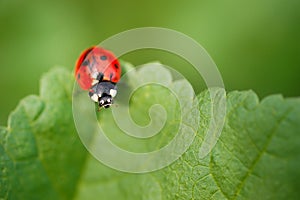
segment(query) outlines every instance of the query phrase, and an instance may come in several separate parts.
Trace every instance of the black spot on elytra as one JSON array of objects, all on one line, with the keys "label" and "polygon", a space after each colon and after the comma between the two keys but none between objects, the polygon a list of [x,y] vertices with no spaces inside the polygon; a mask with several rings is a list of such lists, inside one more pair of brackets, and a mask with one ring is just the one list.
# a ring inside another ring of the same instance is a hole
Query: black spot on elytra
[{"label": "black spot on elytra", "polygon": [[107,56],[103,55],[99,57],[101,58],[100,59],[104,61],[107,60]]},{"label": "black spot on elytra", "polygon": [[104,74],[103,73],[99,73],[96,79],[100,81],[101,82],[104,76]]},{"label": "black spot on elytra", "polygon": [[112,80],[113,74],[114,73],[110,73],[110,80]]},{"label": "black spot on elytra", "polygon": [[80,73],[78,73],[77,78],[78,79],[80,79]]},{"label": "black spot on elytra", "polygon": [[88,66],[89,64],[89,60],[85,60],[82,64],[84,66]]},{"label": "black spot on elytra", "polygon": [[115,68],[118,69],[119,68],[118,64],[114,64]]}]

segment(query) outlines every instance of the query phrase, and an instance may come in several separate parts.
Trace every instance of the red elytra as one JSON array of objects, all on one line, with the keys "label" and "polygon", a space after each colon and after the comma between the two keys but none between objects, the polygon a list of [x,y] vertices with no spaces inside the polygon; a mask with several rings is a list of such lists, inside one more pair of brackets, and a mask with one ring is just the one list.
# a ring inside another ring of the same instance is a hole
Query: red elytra
[{"label": "red elytra", "polygon": [[121,75],[121,69],[120,64],[118,60],[113,53],[107,50],[100,47],[95,46],[85,50],[80,56],[76,63],[75,70],[75,75],[76,79],[80,86],[84,90],[89,90],[92,86],[92,84],[96,77],[93,77],[93,74],[98,73],[102,73],[103,75],[102,81],[109,81],[116,84],[119,80]]}]

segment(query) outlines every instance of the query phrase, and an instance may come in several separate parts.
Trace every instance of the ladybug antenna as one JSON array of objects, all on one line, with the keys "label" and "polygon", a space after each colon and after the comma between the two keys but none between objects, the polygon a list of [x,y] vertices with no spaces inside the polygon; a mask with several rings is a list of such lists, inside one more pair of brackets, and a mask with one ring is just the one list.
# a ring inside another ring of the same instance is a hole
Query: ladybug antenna
[{"label": "ladybug antenna", "polygon": [[115,103],[114,103],[110,106],[113,106],[118,107],[120,105]]}]

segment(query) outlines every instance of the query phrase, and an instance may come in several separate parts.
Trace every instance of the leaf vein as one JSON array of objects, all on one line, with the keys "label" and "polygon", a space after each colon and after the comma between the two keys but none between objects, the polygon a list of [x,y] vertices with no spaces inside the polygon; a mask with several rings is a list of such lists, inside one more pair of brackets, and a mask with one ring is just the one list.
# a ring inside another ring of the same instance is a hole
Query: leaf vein
[{"label": "leaf vein", "polygon": [[234,196],[234,199],[236,199],[240,193],[242,189],[245,184],[247,179],[251,174],[257,164],[261,158],[263,154],[267,152],[267,149],[271,142],[279,126],[293,109],[292,107],[285,112],[275,125],[271,131],[271,133],[266,142],[262,150],[258,155],[251,165],[246,174],[243,178],[241,182],[238,186]]}]

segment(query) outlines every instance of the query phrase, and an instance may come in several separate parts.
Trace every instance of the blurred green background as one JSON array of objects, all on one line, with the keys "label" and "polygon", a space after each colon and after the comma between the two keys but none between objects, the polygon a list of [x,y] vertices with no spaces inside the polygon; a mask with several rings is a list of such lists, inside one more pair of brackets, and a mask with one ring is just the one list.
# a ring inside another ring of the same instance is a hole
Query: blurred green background
[{"label": "blurred green background", "polygon": [[[33,93],[37,94],[41,75],[57,64],[73,69],[75,61],[82,50],[98,43],[110,36],[128,29],[146,26],[156,26],[170,28],[184,33],[198,41],[209,53],[216,63],[222,75],[227,90],[238,90],[253,89],[261,97],[275,93],[281,93],[285,96],[299,96],[300,70],[300,0],[264,0],[242,1],[237,0],[227,1],[203,1],[199,0],[187,1],[110,1],[70,1],[64,0],[42,1],[0,0],[0,21],[1,25],[0,40],[1,75],[0,124],[5,125],[9,113],[17,104],[22,97]],[[157,51],[148,50],[130,53],[122,58],[136,65],[155,60],[159,60],[166,64],[173,66],[190,77],[193,85],[198,93],[203,87],[202,81],[198,81],[198,77],[193,77],[193,71],[185,69],[188,63],[172,55]]]}]

